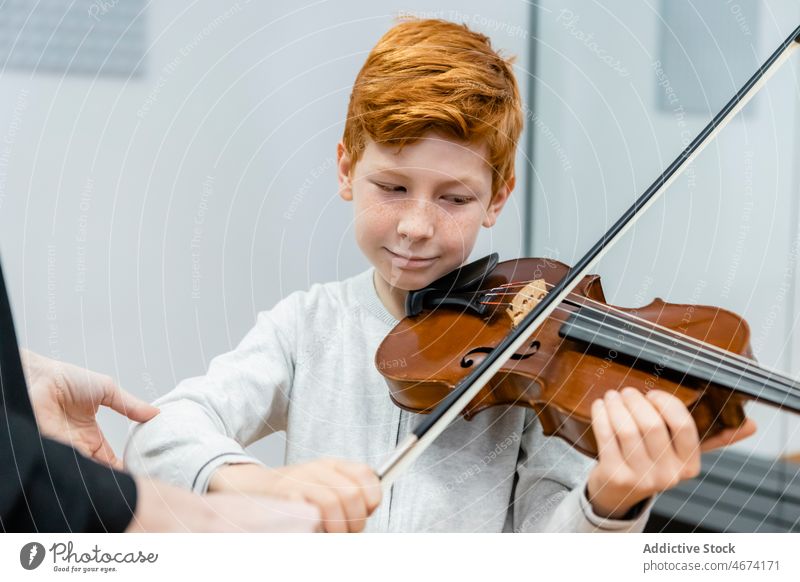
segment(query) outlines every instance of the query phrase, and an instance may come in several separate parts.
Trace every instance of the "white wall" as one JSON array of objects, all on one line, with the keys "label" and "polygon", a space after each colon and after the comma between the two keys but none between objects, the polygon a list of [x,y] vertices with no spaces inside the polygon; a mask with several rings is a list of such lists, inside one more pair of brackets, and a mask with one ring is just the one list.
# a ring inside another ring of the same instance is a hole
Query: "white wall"
[{"label": "white wall", "polygon": [[[733,122],[664,198],[598,266],[609,301],[624,306],[642,305],[659,296],[673,302],[719,305],[743,315],[751,324],[753,346],[760,362],[800,376],[800,345],[797,341],[797,252],[800,246],[798,219],[800,124],[798,117],[800,64],[796,58],[770,82],[744,116]],[[545,0],[542,4],[537,60],[536,99],[534,202],[534,249],[569,262],[579,257],[683,149],[685,136],[693,137],[712,116],[657,110],[660,77],[653,64],[664,57],[659,54],[660,2]],[[795,0],[762,1],[759,18],[750,31],[742,25],[740,42],[751,44],[761,63],[800,22],[800,7]],[[800,417],[755,404],[748,409],[761,428],[757,436],[736,446],[771,456],[800,450]],[[731,95],[747,78],[732,79],[722,54],[720,70],[685,71],[710,83],[725,83]],[[719,2],[718,9],[735,19],[736,2]],[[699,39],[715,52],[715,38]]]},{"label": "white wall", "polygon": [[[203,373],[212,357],[235,346],[260,312],[289,293],[315,282],[353,275],[366,267],[349,229],[352,209],[338,199],[334,167],[335,145],[341,134],[351,85],[367,53],[401,10],[462,21],[491,35],[497,45],[516,55],[522,90],[527,92],[528,4],[520,0],[490,4],[474,0],[455,2],[212,2],[152,2],[147,8],[149,43],[146,77],[132,80],[3,71],[0,86],[0,139],[11,143],[0,162],[0,247],[22,346],[113,375],[127,389],[150,400],[170,390],[182,378]],[[522,195],[511,204],[497,227],[481,237],[476,255],[495,249],[508,258],[522,253]],[[117,452],[124,446],[128,423],[111,414],[103,414],[101,422]],[[255,446],[256,453],[269,463],[282,462],[281,439],[272,437]],[[525,192],[524,174],[518,186]]]}]

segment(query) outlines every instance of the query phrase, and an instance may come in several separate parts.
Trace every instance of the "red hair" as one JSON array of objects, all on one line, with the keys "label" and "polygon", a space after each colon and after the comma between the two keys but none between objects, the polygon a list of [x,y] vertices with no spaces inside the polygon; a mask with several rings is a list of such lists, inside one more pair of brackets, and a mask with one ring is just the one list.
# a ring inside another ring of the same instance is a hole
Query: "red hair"
[{"label": "red hair", "polygon": [[428,131],[438,131],[452,138],[472,143],[483,141],[488,145],[488,161],[493,173],[493,194],[513,176],[516,146],[523,126],[521,100],[512,67],[513,59],[504,59],[492,48],[488,37],[470,30],[466,25],[435,19],[415,19],[402,22],[388,31],[373,48],[357,77],[351,94],[343,139],[345,148],[354,165],[364,151],[367,136],[378,144],[395,143],[400,147],[415,142]]}]

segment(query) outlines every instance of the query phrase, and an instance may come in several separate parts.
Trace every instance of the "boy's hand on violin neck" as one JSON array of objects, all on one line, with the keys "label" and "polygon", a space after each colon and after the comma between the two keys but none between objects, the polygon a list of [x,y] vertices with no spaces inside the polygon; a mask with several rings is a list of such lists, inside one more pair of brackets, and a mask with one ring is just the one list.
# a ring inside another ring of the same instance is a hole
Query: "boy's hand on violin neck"
[{"label": "boy's hand on violin neck", "polygon": [[599,399],[592,405],[592,426],[598,447],[598,462],[590,474],[588,481],[588,495],[594,511],[600,516],[620,519],[637,503],[699,474],[701,449],[697,430],[693,419],[681,401],[666,392],[654,390],[645,395],[633,388],[625,388],[621,392],[608,391],[603,399]]},{"label": "boy's hand on violin neck", "polygon": [[700,470],[700,453],[731,444],[752,435],[756,430],[756,424],[748,418],[740,428],[726,430],[700,443],[695,423],[687,409],[679,399],[663,391],[653,390],[645,395],[633,388],[625,388],[621,392],[611,391],[592,405],[592,426],[598,446],[598,462],[590,474],[587,484],[589,499],[596,514],[604,517],[622,518],[639,502],[698,475]]},{"label": "boy's hand on violin neck", "polygon": [[336,459],[321,459],[313,462],[276,468],[267,468],[253,464],[226,465],[215,471],[209,484],[209,492],[222,491],[234,491],[259,494],[294,501],[304,501],[319,507],[323,531],[334,533],[359,532],[363,530],[367,519],[380,503],[382,495],[380,482],[372,469],[366,464]]}]

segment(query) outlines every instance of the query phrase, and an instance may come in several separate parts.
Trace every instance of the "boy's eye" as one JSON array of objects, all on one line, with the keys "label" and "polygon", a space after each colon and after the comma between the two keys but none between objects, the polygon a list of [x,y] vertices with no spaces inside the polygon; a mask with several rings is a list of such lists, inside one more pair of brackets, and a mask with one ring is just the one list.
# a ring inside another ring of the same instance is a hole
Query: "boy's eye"
[{"label": "boy's eye", "polygon": [[377,182],[372,182],[381,190],[387,192],[405,192],[405,187],[389,184]]},{"label": "boy's eye", "polygon": [[463,205],[468,203],[472,199],[467,196],[454,195],[450,195],[445,197],[447,200],[456,205]]}]

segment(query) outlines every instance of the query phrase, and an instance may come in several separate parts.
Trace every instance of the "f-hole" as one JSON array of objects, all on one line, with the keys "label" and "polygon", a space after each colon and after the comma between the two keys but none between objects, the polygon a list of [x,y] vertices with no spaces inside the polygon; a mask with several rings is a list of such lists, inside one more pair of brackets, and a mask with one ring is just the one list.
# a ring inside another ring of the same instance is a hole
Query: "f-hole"
[{"label": "f-hole", "polygon": [[[460,363],[462,368],[470,368],[476,363],[472,356],[480,354],[487,355],[494,349],[487,347],[479,347],[471,350],[463,357]],[[526,351],[522,353],[516,353],[510,357],[511,360],[524,360],[536,354],[540,347],[540,342],[537,340],[533,340],[530,344]]]}]

